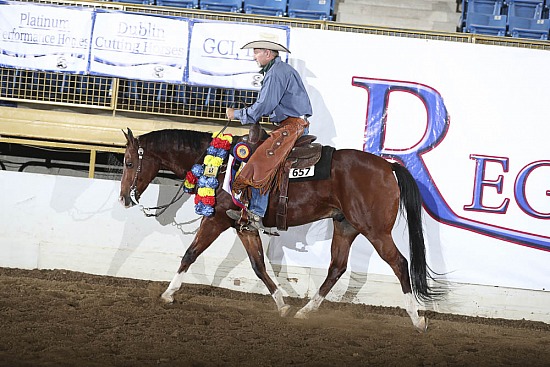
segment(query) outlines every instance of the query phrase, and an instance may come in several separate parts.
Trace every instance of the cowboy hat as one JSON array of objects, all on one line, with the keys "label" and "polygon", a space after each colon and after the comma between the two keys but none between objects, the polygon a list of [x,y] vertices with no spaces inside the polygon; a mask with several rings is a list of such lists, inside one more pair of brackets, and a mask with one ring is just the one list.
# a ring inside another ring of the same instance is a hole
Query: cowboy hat
[{"label": "cowboy hat", "polygon": [[285,52],[290,53],[290,52],[287,48],[282,45],[281,44],[270,41],[264,40],[260,40],[256,41],[253,41],[248,43],[241,47],[241,49],[265,49],[277,51],[281,51]]}]

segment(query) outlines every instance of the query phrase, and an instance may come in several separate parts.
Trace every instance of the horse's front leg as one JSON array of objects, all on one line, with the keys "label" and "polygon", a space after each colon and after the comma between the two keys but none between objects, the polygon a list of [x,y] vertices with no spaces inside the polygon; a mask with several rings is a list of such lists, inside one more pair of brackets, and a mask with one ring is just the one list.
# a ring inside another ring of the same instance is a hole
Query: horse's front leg
[{"label": "horse's front leg", "polygon": [[329,292],[342,275],[346,271],[350,249],[353,241],[357,236],[359,232],[352,227],[347,220],[339,221],[333,219],[334,227],[334,233],[331,246],[331,262],[329,266],[327,277],[317,292],[304,307],[303,307],[295,314],[295,318],[303,319],[307,319],[310,313],[317,311]]},{"label": "horse's front leg", "polygon": [[267,273],[264,258],[264,254],[261,239],[257,231],[239,231],[238,234],[246,250],[253,269],[258,278],[265,284],[276,304],[279,313],[281,317],[287,316],[290,310],[290,305],[285,304],[281,290],[280,290]]},{"label": "horse's front leg", "polygon": [[173,278],[165,292],[161,295],[161,299],[167,303],[172,303],[174,300],[173,294],[180,289],[183,282],[183,277],[189,268],[204,251],[216,240],[219,235],[231,226],[231,220],[225,215],[225,211],[219,214],[216,212],[215,217],[203,217],[198,231],[194,239],[182,258],[179,269]]}]

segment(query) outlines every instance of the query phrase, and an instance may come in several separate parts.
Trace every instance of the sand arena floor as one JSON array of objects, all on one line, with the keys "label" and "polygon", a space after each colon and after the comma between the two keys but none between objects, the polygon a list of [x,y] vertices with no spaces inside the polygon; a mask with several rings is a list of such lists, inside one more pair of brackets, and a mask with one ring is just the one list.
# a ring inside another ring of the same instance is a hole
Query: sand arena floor
[{"label": "sand arena floor", "polygon": [[[168,283],[97,276],[68,271],[24,270],[0,268],[0,366],[298,366],[550,366],[550,325],[544,323],[463,317],[429,312],[429,332],[417,334],[403,309],[339,303],[324,302],[319,311],[307,320],[279,317],[272,299],[268,296],[244,293],[206,286],[186,285],[176,295],[176,303],[167,307],[158,300]],[[301,299],[289,299],[295,313],[306,302]]]}]

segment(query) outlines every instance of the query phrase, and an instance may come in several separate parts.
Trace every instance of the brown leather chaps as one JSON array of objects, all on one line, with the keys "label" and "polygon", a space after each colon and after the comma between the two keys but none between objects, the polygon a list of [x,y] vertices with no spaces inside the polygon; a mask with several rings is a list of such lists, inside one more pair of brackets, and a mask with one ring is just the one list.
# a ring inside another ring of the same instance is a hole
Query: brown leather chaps
[{"label": "brown leather chaps", "polygon": [[259,189],[261,194],[265,194],[273,187],[277,172],[291,151],[297,139],[303,134],[304,130],[309,124],[305,119],[290,117],[283,121],[257,149],[235,179],[232,188],[233,193],[242,193],[245,198],[249,198],[245,189],[250,186]]}]

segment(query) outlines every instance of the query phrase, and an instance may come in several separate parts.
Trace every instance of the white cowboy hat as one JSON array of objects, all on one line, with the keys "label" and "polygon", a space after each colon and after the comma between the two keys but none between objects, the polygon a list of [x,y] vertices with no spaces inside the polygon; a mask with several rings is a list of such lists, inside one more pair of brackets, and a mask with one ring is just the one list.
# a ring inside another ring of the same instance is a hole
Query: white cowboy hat
[{"label": "white cowboy hat", "polygon": [[259,40],[257,41],[253,41],[248,43],[241,47],[241,49],[265,49],[277,51],[281,51],[285,52],[290,53],[290,52],[287,48],[280,44],[275,42],[264,40]]}]

